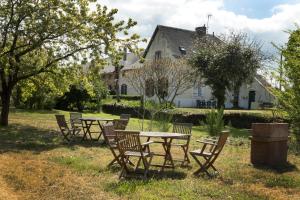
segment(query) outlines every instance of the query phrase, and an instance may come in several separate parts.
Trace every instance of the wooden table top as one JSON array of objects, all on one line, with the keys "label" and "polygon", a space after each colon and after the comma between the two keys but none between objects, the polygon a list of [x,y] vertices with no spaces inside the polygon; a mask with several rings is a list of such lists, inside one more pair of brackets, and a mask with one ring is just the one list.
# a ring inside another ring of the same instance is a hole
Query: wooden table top
[{"label": "wooden table top", "polygon": [[167,132],[141,132],[140,135],[140,137],[149,137],[164,138],[180,138],[185,136],[187,135],[179,133]]},{"label": "wooden table top", "polygon": [[86,121],[113,121],[113,119],[104,118],[94,117],[83,117],[78,119],[81,119],[79,120]]}]

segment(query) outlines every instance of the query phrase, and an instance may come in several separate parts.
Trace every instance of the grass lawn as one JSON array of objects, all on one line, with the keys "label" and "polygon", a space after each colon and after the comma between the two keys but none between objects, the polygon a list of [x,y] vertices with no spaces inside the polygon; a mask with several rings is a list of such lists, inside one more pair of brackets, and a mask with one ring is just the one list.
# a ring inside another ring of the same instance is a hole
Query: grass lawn
[{"label": "grass lawn", "polygon": [[[77,142],[70,145],[65,144],[57,130],[54,114],[59,113],[69,114],[67,112],[57,111],[37,111],[33,112],[18,110],[10,114],[10,127],[0,127],[0,199],[292,199],[300,199],[300,157],[290,153],[288,158],[290,165],[286,168],[278,171],[264,168],[254,168],[249,162],[250,151],[247,130],[231,129],[232,134],[229,142],[224,149],[216,163],[216,167],[220,169],[221,175],[213,179],[202,177],[195,177],[191,174],[197,167],[194,160],[189,168],[181,168],[177,162],[175,170],[167,170],[162,174],[153,173],[148,181],[136,180],[118,181],[119,167],[110,168],[106,167],[112,158],[110,151],[105,145],[95,142]],[[202,127],[194,127],[190,149],[197,148],[196,139],[207,136],[206,130]],[[140,125],[138,119],[131,119],[128,129],[139,129]],[[85,113],[86,116],[95,115],[103,117],[119,118],[114,115]],[[172,149],[174,157],[178,157],[182,155],[178,150]],[[159,150],[160,146],[155,146],[154,150]]]}]

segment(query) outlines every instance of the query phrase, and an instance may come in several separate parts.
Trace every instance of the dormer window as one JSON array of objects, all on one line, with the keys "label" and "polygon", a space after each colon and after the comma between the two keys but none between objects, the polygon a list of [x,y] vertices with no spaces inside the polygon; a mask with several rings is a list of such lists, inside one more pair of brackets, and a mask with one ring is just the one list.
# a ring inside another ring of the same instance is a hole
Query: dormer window
[{"label": "dormer window", "polygon": [[179,46],[179,50],[181,53],[181,55],[186,55],[186,50],[183,46]]},{"label": "dormer window", "polygon": [[161,59],[161,51],[157,51],[156,50],[154,59],[157,60]]}]

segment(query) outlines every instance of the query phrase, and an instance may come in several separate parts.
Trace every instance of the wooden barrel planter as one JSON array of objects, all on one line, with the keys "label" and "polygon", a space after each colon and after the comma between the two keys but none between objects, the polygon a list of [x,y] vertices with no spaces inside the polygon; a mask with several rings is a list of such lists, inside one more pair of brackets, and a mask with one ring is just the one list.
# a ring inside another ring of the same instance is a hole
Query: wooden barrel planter
[{"label": "wooden barrel planter", "polygon": [[287,163],[288,139],[289,136],[288,125],[287,123],[252,123],[252,136],[250,137],[251,141],[251,163],[254,165],[263,165],[271,167],[276,167],[285,165]]}]

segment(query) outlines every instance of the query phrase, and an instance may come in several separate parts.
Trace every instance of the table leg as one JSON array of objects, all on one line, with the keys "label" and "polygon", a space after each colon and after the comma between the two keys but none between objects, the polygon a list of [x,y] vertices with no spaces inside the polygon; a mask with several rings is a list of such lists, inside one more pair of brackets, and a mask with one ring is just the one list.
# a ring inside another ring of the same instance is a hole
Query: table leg
[{"label": "table leg", "polygon": [[82,139],[82,141],[86,139],[87,139],[87,133],[89,135],[91,140],[92,140],[92,135],[91,137],[90,129],[93,123],[92,120],[89,124],[88,121],[84,121],[85,123],[85,128],[84,135]]},{"label": "table leg", "polygon": [[175,168],[171,153],[170,151],[171,149],[172,138],[169,139],[169,142],[167,138],[164,138],[164,144],[163,144],[165,152],[164,162],[162,167],[161,170],[163,173],[164,169],[168,163],[169,161],[171,165],[171,167],[174,169]]},{"label": "table leg", "polygon": [[97,121],[100,129],[99,135],[97,139],[98,142],[103,132],[103,127],[101,123],[99,122],[101,121]]}]

